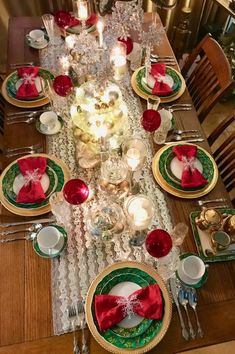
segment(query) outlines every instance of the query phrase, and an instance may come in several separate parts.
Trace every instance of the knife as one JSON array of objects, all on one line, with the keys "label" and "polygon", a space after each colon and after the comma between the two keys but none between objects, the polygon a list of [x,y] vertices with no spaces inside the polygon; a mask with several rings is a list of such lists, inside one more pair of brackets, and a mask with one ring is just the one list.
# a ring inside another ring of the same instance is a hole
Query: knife
[{"label": "knife", "polygon": [[202,142],[205,140],[202,138],[192,138],[194,139],[182,140],[178,140],[180,141],[174,140],[176,141],[165,142],[164,145],[169,145],[173,143],[180,143],[178,144],[193,142]]},{"label": "knife", "polygon": [[27,221],[27,220],[21,222],[9,223],[0,223],[0,227],[9,227],[13,226],[24,225],[38,223],[48,223],[57,221],[53,218],[46,218],[42,219],[31,220]]},{"label": "knife", "polygon": [[171,278],[170,281],[170,286],[172,295],[176,306],[178,311],[180,322],[182,330],[182,335],[185,340],[188,340],[189,338],[189,334],[185,326],[181,311],[178,300],[177,290],[176,286],[176,282],[174,278]]}]

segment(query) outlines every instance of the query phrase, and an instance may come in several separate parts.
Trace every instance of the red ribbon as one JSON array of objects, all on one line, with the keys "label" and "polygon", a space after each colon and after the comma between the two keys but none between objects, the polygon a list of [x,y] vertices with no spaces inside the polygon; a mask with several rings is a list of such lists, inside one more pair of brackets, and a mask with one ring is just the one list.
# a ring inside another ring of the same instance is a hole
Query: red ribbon
[{"label": "red ribbon", "polygon": [[121,321],[127,316],[129,316],[134,313],[142,317],[155,320],[161,319],[163,315],[163,302],[161,292],[159,286],[156,284],[152,284],[134,292],[126,298],[121,296],[107,295],[95,295],[95,311],[100,330],[104,331],[112,327]]},{"label": "red ribbon", "polygon": [[42,176],[45,172],[47,164],[47,159],[42,157],[30,157],[18,160],[18,164],[21,172],[25,179],[25,183],[18,193],[16,200],[17,203],[38,203],[43,201],[46,197],[43,190],[42,186],[40,182]]},{"label": "red ribbon", "polygon": [[18,74],[18,76],[22,78],[23,82],[16,92],[16,98],[22,99],[23,98],[31,98],[39,96],[37,95],[39,94],[35,84],[35,79],[38,75],[39,69],[38,67],[22,67],[17,70]]},{"label": "red ribbon", "polygon": [[182,161],[184,164],[184,168],[182,173],[181,182],[181,186],[184,188],[194,188],[203,186],[207,184],[208,182],[201,173],[195,166],[195,158],[197,154],[197,146],[193,145],[178,145],[180,146],[175,146],[172,151],[177,156],[178,160]]},{"label": "red ribbon", "polygon": [[[81,24],[81,22],[80,20],[76,18],[68,12],[64,11],[57,11],[55,15],[55,21],[59,27],[64,28],[73,27]],[[98,18],[96,13],[91,13],[90,17],[86,20],[86,25],[90,25],[91,26],[97,23],[98,19]]]},{"label": "red ribbon", "polygon": [[166,66],[165,64],[161,64],[157,63],[151,65],[151,74],[154,78],[156,80],[154,86],[152,90],[152,93],[155,95],[159,95],[164,96],[168,95],[173,92],[172,88],[166,83],[163,80],[163,78],[166,74]]}]

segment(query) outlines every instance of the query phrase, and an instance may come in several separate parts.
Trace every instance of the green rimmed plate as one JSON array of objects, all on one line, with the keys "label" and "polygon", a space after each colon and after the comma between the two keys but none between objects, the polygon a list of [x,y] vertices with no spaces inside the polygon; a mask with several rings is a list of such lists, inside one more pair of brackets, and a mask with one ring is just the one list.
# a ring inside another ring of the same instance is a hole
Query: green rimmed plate
[{"label": "green rimmed plate", "polygon": [[[8,210],[14,214],[24,216],[24,217],[31,216],[36,216],[41,215],[47,213],[51,210],[50,204],[48,203],[44,206],[39,207],[31,209],[32,208],[20,208],[10,203],[4,195],[3,192],[2,184],[4,177],[8,171],[17,161],[21,159],[27,158],[30,156],[26,155],[14,161],[5,168],[0,177],[0,200],[4,207]],[[32,157],[44,157],[53,161],[60,167],[63,173],[64,179],[64,183],[66,183],[70,178],[70,173],[68,168],[66,164],[61,160],[51,155],[38,153],[39,154],[35,154],[29,155]],[[62,184],[61,188],[62,190],[63,186]]]},{"label": "green rimmed plate", "polygon": [[[182,84],[180,76],[178,75],[176,71],[169,67],[166,67],[166,75],[170,76],[173,79],[174,83],[172,87],[173,93],[172,93],[168,95],[157,95],[160,97],[171,97],[177,94],[181,88]],[[136,82],[139,89],[149,95],[149,94],[152,95],[152,89],[147,86],[147,82],[145,85],[143,82],[143,78],[144,80],[146,70],[144,66],[141,70],[139,70],[136,76]]]},{"label": "green rimmed plate", "polygon": [[[235,250],[228,249],[223,251],[218,251],[217,254],[213,255],[209,255],[207,256],[204,251],[205,247],[205,243],[203,248],[203,242],[201,239],[196,223],[196,218],[198,218],[200,214],[200,211],[195,211],[191,213],[190,214],[190,221],[194,238],[197,247],[198,253],[202,260],[206,263],[210,263],[228,261],[235,260]],[[235,209],[231,208],[218,208],[217,210],[222,214],[228,214],[235,215]]]},{"label": "green rimmed plate", "polygon": [[[199,288],[203,286],[206,282],[208,278],[208,266],[205,268],[205,272],[203,276],[199,282],[195,284],[188,284],[183,282],[180,278],[177,271],[176,270],[176,275],[177,277],[183,285],[188,286],[194,288]],[[182,260],[188,257],[194,255],[195,257],[195,254],[191,253],[187,252],[189,253],[185,253],[181,255],[180,256],[180,260]]]},{"label": "green rimmed plate", "polygon": [[[201,190],[206,188],[206,186],[204,186],[196,188],[188,188],[186,189],[181,187],[181,180],[176,177],[171,170],[170,166],[172,161],[175,156],[175,155],[172,151],[173,147],[170,147],[164,151],[161,155],[159,159],[159,170],[163,178],[170,186],[179,190],[186,191],[184,190],[192,191],[196,191]],[[208,181],[210,184],[214,177],[214,172],[215,174],[213,163],[207,154],[202,150],[198,147],[197,150],[197,156],[196,154],[197,159],[201,162],[203,170],[203,175]]]},{"label": "green rimmed plate", "polygon": [[13,205],[19,208],[28,209],[33,209],[40,208],[48,204],[50,197],[53,192],[57,192],[61,190],[64,184],[64,176],[62,168],[54,161],[50,159],[47,159],[47,164],[46,173],[49,178],[49,186],[46,192],[45,191],[46,198],[43,202],[39,203],[16,203],[16,195],[13,189],[13,184],[16,177],[20,174],[20,170],[17,162],[12,165],[7,172],[4,177],[2,181],[2,188],[3,194],[7,201]]},{"label": "green rimmed plate", "polygon": [[[20,78],[18,75],[17,71],[14,71],[8,78],[6,82],[6,90],[8,95],[15,100],[20,102],[24,101],[29,102],[35,102],[46,99],[45,98],[45,96],[41,93],[39,93],[39,96],[35,98],[30,98],[20,99],[16,97],[16,91],[17,93],[16,85]],[[40,68],[39,70],[39,74],[38,76],[42,78],[44,80],[52,80],[54,79],[54,75],[50,73],[50,71]]]},{"label": "green rimmed plate", "polygon": [[46,225],[48,226],[52,226],[54,227],[61,233],[64,240],[64,242],[62,248],[56,252],[56,251],[52,254],[50,255],[43,252],[42,251],[39,247],[38,243],[37,242],[37,236],[33,239],[33,243],[32,241],[34,251],[41,257],[46,258],[53,258],[57,257],[62,253],[65,248],[67,244],[67,234],[64,228],[58,225],[52,224],[50,225]]},{"label": "green rimmed plate", "polygon": [[[107,350],[111,352],[119,354],[123,353],[134,354],[141,354],[146,352],[156,346],[166,333],[170,322],[172,310],[172,302],[168,291],[165,284],[161,278],[152,267],[142,263],[125,261],[127,262],[119,262],[109,266],[100,273],[93,282],[88,291],[86,302],[86,315],[87,323],[92,334],[99,344]],[[98,284],[100,283],[105,276],[118,269],[122,269],[124,268],[134,268],[142,271],[155,280],[158,284],[161,290],[164,301],[164,314],[160,328],[155,328],[159,325],[158,321],[153,321],[150,327],[141,335],[134,338],[121,338],[117,336],[119,342],[126,343],[124,348],[116,346],[116,340],[110,342],[99,333],[95,319],[93,315],[94,314],[92,305],[94,300],[94,294]],[[156,334],[153,334],[154,330]],[[151,335],[151,341],[149,338]]]},{"label": "green rimmed plate", "polygon": [[[81,33],[82,27],[81,25],[77,25],[79,26],[75,26],[66,28],[66,33],[71,34],[77,34],[79,35]],[[95,24],[93,25],[84,26],[86,27],[86,31],[87,33],[91,33],[95,31],[96,30],[96,26]]]},{"label": "green rimmed plate", "polygon": [[[126,268],[122,270],[116,270],[112,272],[107,276],[103,279],[97,287],[95,294],[108,294],[114,286],[123,282],[133,282],[142,287],[148,286],[148,285],[156,283],[156,281],[150,277],[147,277],[145,273],[135,269],[130,269]],[[130,328],[123,328],[125,327],[116,326],[108,330],[104,333],[104,337],[111,337],[116,334],[117,335],[124,338],[132,338],[140,335],[148,329],[152,322],[152,320],[147,319],[143,319],[138,325]]]}]

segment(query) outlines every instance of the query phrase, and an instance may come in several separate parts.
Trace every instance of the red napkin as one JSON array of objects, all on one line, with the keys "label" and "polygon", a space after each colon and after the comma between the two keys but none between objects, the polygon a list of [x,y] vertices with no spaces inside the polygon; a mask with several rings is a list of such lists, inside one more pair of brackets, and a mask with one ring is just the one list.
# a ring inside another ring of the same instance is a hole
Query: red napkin
[{"label": "red napkin", "polygon": [[46,197],[42,188],[40,181],[42,176],[45,172],[47,164],[47,159],[42,157],[30,157],[18,160],[18,164],[21,172],[25,179],[25,184],[20,190],[17,196],[16,201],[18,203],[39,203],[43,201]]},{"label": "red napkin", "polygon": [[185,166],[182,175],[181,182],[181,186],[184,188],[194,188],[203,186],[207,184],[208,182],[197,168],[194,167],[195,158],[197,154],[197,146],[193,145],[179,145],[174,147],[172,151],[177,157],[180,161],[184,162]]},{"label": "red napkin", "polygon": [[33,67],[29,66],[31,67],[24,67],[20,68],[17,70],[18,74],[19,77],[23,79],[23,82],[16,92],[16,98],[22,99],[24,98],[37,97],[38,95],[38,91],[35,84],[35,79],[38,75],[39,69],[38,67]]},{"label": "red napkin", "polygon": [[168,84],[164,83],[163,78],[165,76],[166,72],[166,66],[165,64],[161,64],[157,63],[151,65],[151,75],[156,79],[155,84],[152,90],[152,92],[154,95],[158,95],[165,96],[170,94],[174,91],[172,89]]},{"label": "red napkin", "polygon": [[[95,14],[97,13],[91,13],[90,17],[86,20],[86,24],[87,26],[89,25],[91,26],[97,23],[98,19],[97,15]],[[75,18],[76,17],[71,17],[70,23],[69,27],[77,26],[77,25],[81,24],[81,21]]]},{"label": "red napkin", "polygon": [[[55,21],[58,26],[62,28],[64,28],[73,27],[81,24],[81,21],[68,12],[66,11],[57,11],[55,14]],[[97,13],[91,13],[90,17],[86,20],[86,25],[93,25],[97,23],[98,18],[96,14]]]},{"label": "red napkin", "polygon": [[134,292],[126,298],[121,296],[107,295],[95,295],[95,311],[100,330],[104,331],[120,322],[127,316],[131,314],[135,313],[142,317],[150,319],[161,319],[163,315],[163,304],[161,292],[159,286],[156,284],[152,284]]}]

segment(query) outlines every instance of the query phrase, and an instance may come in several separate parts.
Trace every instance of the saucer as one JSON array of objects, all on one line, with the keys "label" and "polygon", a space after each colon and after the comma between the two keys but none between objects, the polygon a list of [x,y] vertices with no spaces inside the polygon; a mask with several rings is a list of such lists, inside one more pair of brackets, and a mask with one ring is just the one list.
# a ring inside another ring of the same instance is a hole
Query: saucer
[{"label": "saucer", "polygon": [[59,116],[58,117],[58,121],[53,129],[54,130],[52,130],[48,132],[49,131],[44,131],[42,127],[43,126],[39,119],[36,120],[36,128],[41,134],[48,135],[53,135],[59,133],[62,128],[64,124],[64,123],[63,119]]},{"label": "saucer", "polygon": [[[188,286],[194,288],[199,288],[203,286],[206,282],[208,278],[208,267],[206,266],[204,275],[202,277],[199,281],[189,281],[180,277],[180,275],[177,270],[176,273],[176,275],[179,280],[180,280],[183,285]],[[185,253],[181,255],[180,256],[180,260],[181,260],[190,256],[194,255],[196,254],[190,253]],[[199,255],[198,257],[200,258]]]},{"label": "saucer", "polygon": [[37,49],[42,49],[46,48],[49,42],[49,38],[46,33],[44,36],[44,41],[39,45],[36,44],[31,42],[26,36],[26,41],[28,45],[32,48]]},{"label": "saucer", "polygon": [[60,255],[61,253],[65,248],[67,244],[67,234],[64,228],[58,225],[52,224],[51,224],[47,226],[51,226],[54,227],[61,233],[61,237],[56,248],[53,248],[50,254],[48,254],[46,250],[42,250],[39,246],[37,242],[37,238],[36,236],[33,240],[33,248],[36,253],[41,257],[46,258],[54,258]]}]

